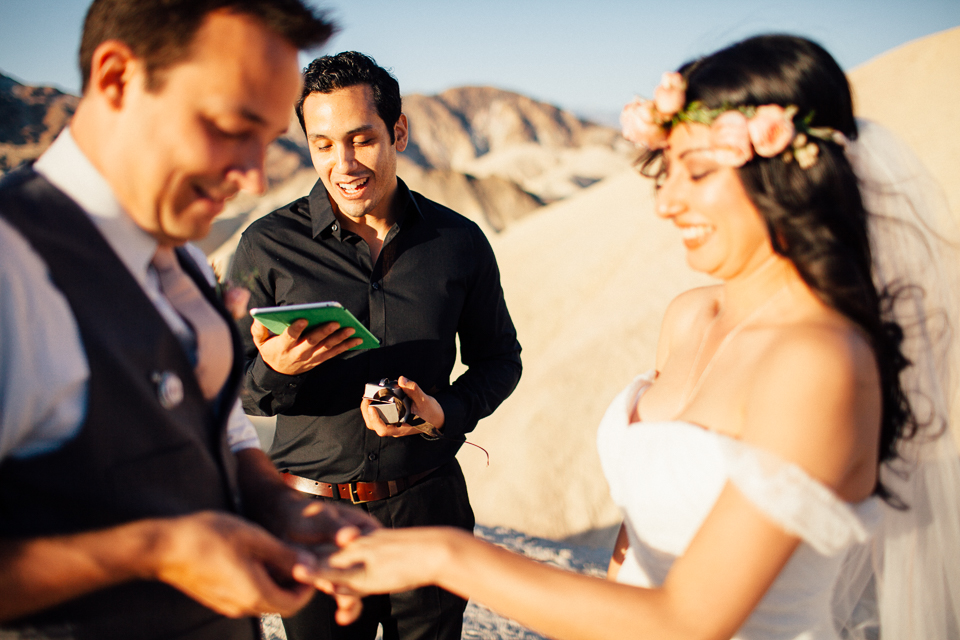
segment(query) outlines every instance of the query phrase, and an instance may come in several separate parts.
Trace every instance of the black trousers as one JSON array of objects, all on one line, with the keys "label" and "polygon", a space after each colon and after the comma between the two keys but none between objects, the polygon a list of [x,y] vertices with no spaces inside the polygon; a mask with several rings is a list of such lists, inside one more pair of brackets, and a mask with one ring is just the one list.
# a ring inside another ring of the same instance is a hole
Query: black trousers
[{"label": "black trousers", "polygon": [[[379,623],[384,626],[384,640],[460,640],[466,600],[437,587],[430,586],[401,593],[372,596],[363,599],[363,612],[356,622],[348,626],[340,626],[334,621],[335,604],[333,599],[319,592],[301,611],[283,621],[288,640],[374,640]],[[465,480],[458,463],[455,459],[394,498],[357,505],[387,527],[396,528],[419,526],[455,526],[472,532],[475,524],[474,515],[469,503]],[[319,499],[340,502],[332,499]]]}]

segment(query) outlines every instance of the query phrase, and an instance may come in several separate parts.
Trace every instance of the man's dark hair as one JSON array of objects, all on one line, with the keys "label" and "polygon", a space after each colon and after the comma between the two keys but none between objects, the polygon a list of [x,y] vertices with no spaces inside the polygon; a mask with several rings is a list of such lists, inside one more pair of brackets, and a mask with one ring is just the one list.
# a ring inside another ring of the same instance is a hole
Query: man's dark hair
[{"label": "man's dark hair", "polygon": [[317,58],[305,69],[302,93],[296,105],[296,112],[301,126],[305,133],[303,109],[304,100],[312,93],[327,93],[357,85],[369,85],[372,91],[374,104],[389,133],[391,144],[395,142],[394,127],[401,115],[402,103],[398,81],[390,72],[379,66],[372,57],[355,51],[347,51],[334,55]]},{"label": "man's dark hair", "polygon": [[162,84],[162,78],[156,73],[187,57],[195,35],[207,15],[213,11],[224,10],[252,17],[299,49],[307,49],[323,45],[336,29],[323,14],[305,6],[301,0],[94,0],[86,15],[79,53],[79,62],[82,79],[82,90],[86,91],[91,71],[93,53],[100,44],[109,40],[118,40],[130,47],[134,55],[145,61],[147,76],[147,90],[157,90]]}]

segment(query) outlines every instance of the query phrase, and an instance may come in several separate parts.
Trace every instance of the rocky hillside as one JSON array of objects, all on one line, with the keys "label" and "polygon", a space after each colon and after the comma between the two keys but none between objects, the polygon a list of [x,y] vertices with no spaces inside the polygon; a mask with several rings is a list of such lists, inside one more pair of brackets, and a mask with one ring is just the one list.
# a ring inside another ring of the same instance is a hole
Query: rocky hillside
[{"label": "rocky hillside", "polygon": [[50,87],[33,87],[24,85],[0,73],[0,176],[23,163],[34,159],[42,153],[66,124],[74,112],[78,98]]},{"label": "rocky hillside", "polygon": [[[398,160],[398,173],[409,186],[477,221],[489,233],[497,233],[516,220],[550,202],[563,199],[629,165],[633,153],[615,129],[587,122],[567,112],[521,95],[489,87],[466,87],[449,90],[437,96],[412,95],[404,97],[404,109],[410,123],[411,143]],[[316,179],[302,133],[294,117],[287,133],[267,150],[268,193],[259,198],[242,195],[230,203],[200,247],[224,261],[231,255],[239,233],[254,219],[308,192]],[[0,174],[39,156],[69,120],[79,99],[49,87],[28,87],[0,74]]]},{"label": "rocky hillside", "polygon": [[[544,204],[563,199],[600,180],[626,168],[633,158],[632,150],[615,129],[583,121],[571,113],[518,94],[489,87],[461,87],[433,96],[414,94],[404,97],[404,110],[410,124],[410,143],[398,161],[398,174],[413,188],[477,221],[486,231],[495,233]],[[309,182],[311,171],[309,156],[299,127],[294,120],[286,136],[275,145],[268,157],[269,178],[274,188],[293,182]],[[219,246],[216,238],[205,244]],[[271,206],[281,205],[268,196]]]},{"label": "rocky hillside", "polygon": [[411,123],[411,142],[405,154],[409,160],[424,168],[451,170],[480,178],[496,176],[512,181],[545,202],[559,200],[625,167],[632,152],[628,143],[620,137],[617,130],[583,121],[570,113],[518,94],[489,87],[464,87],[446,91],[436,96],[411,95],[405,98],[404,109]]}]

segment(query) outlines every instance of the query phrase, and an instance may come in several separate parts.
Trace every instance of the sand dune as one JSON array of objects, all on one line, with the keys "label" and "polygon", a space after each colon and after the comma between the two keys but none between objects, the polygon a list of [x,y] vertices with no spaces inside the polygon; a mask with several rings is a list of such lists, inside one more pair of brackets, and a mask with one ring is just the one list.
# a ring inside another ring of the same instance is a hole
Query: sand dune
[{"label": "sand dune", "polygon": [[857,114],[880,122],[903,138],[919,156],[944,188],[955,217],[960,216],[960,130],[956,116],[960,99],[960,26],[906,44],[881,55],[853,70],[849,75],[853,89]]},{"label": "sand dune", "polygon": [[595,448],[595,428],[610,399],[638,373],[653,366],[657,335],[664,308],[676,293],[708,280],[687,269],[676,229],[653,215],[652,184],[630,170],[585,190],[580,196],[550,206],[519,222],[492,240],[500,264],[505,294],[523,346],[524,374],[516,392],[468,438],[490,451],[491,465],[486,468],[483,454],[468,446],[460,454],[479,523],[512,527],[535,535],[557,538],[614,524],[618,517],[601,472]]}]

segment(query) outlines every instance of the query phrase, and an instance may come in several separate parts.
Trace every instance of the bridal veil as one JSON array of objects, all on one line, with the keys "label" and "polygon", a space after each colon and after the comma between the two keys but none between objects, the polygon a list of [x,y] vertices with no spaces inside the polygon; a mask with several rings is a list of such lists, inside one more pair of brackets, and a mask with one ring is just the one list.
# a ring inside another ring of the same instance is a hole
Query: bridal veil
[{"label": "bridal veil", "polygon": [[871,542],[851,550],[834,592],[834,612],[843,638],[882,638],[886,640],[943,640],[960,638],[960,425],[960,232],[941,189],[916,156],[891,133],[875,123],[858,120],[859,138],[847,146],[847,154],[856,172],[868,213],[875,279],[878,288],[898,293],[884,318],[896,320],[904,330],[903,352],[912,364],[901,373],[903,386],[921,426],[916,436],[899,444],[900,458],[882,465],[881,480],[907,508],[901,510],[885,503],[880,533]]}]

